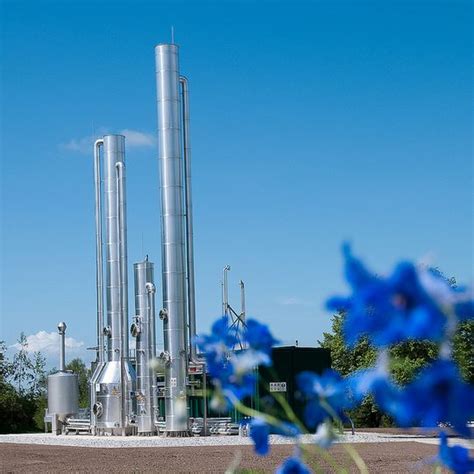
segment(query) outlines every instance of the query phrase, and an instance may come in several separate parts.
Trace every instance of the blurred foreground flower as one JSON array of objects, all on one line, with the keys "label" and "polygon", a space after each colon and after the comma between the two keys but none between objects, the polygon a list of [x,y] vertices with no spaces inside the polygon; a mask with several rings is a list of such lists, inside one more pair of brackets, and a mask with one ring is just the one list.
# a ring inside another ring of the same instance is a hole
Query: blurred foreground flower
[{"label": "blurred foreground flower", "polygon": [[460,319],[464,320],[474,317],[472,297],[467,291],[452,288],[438,275],[425,269],[418,270],[411,262],[400,262],[390,277],[383,278],[371,273],[360,260],[353,256],[349,245],[345,244],[343,248],[346,278],[352,290],[352,295],[348,297],[332,297],[327,302],[327,307],[332,310],[347,312],[344,330],[346,341],[349,345],[355,344],[360,337],[365,336],[377,347],[383,347],[410,339],[427,339],[437,342],[441,341],[445,335],[447,319],[446,309],[452,312]]},{"label": "blurred foreground flower", "polygon": [[[474,387],[465,383],[461,378],[458,368],[452,360],[439,360],[423,369],[417,378],[405,388],[404,408],[411,416],[411,423],[419,421],[423,427],[436,427],[441,422],[449,422],[458,433],[468,437],[470,433],[467,423],[474,418]],[[397,418],[397,413],[392,414]]]},{"label": "blurred foreground flower", "polygon": [[259,418],[254,418],[250,424],[250,435],[254,443],[256,453],[260,455],[266,455],[269,450],[269,437],[270,431],[269,426],[263,419]]},{"label": "blurred foreground flower", "polygon": [[214,405],[218,404],[228,406],[232,405],[232,398],[240,401],[253,394],[257,378],[254,370],[259,366],[271,366],[271,350],[276,341],[271,334],[267,326],[251,319],[247,321],[246,326],[240,336],[247,348],[236,352],[234,348],[239,340],[238,335],[230,330],[229,317],[225,316],[213,323],[211,335],[197,336],[196,342],[205,355],[207,368],[217,392],[213,400]]},{"label": "blurred foreground flower", "polygon": [[279,466],[275,472],[277,474],[311,474],[312,471],[302,462],[300,458],[296,456],[293,456],[286,459],[281,466]]},{"label": "blurred foreground flower", "polygon": [[[304,454],[313,447],[328,448],[336,438],[335,426],[341,426],[346,417],[345,411],[359,405],[367,395],[372,395],[380,408],[401,426],[437,427],[442,421],[464,436],[470,436],[468,422],[474,418],[474,387],[462,380],[459,370],[452,359],[452,344],[458,323],[472,319],[474,315],[473,295],[465,288],[454,286],[452,281],[447,282],[438,271],[427,268],[419,268],[408,262],[400,262],[389,277],[383,278],[371,273],[362,262],[353,256],[349,246],[345,245],[343,249],[345,260],[345,274],[352,291],[350,297],[334,297],[327,301],[328,308],[345,312],[344,337],[347,345],[352,346],[364,335],[378,350],[377,360],[374,366],[354,371],[344,378],[333,370],[327,370],[321,374],[305,371],[297,375],[296,380],[301,399],[304,403],[304,423],[298,419],[286,399],[279,394],[273,394],[273,399],[284,413],[285,421],[245,406],[241,401],[253,394],[257,384],[257,367],[271,365],[271,349],[276,342],[267,326],[250,319],[242,334],[231,333],[228,320],[225,316],[214,323],[211,334],[199,337],[197,343],[205,355],[207,368],[215,388],[212,406],[232,407],[251,418],[249,429],[257,454],[268,455],[270,432],[294,438],[296,450],[275,472],[282,473],[308,473],[312,471],[303,461]],[[409,340],[424,340],[436,343],[432,358],[439,357],[435,361],[423,366],[413,380],[403,386],[396,384],[391,375],[391,346]],[[469,459],[468,451],[460,446],[448,447],[446,435],[441,433],[439,460],[457,473],[466,473],[474,470],[474,460]],[[363,461],[353,448],[346,449],[362,473],[367,471]],[[312,444],[303,446],[301,434],[306,433],[305,425],[313,430]],[[244,341],[244,350],[234,351],[238,340]],[[328,452],[325,460],[332,459]]]},{"label": "blurred foreground flower", "polygon": [[304,413],[305,422],[309,427],[314,428],[328,419],[333,419],[335,420],[344,418],[343,410],[349,407],[350,401],[347,395],[346,386],[344,381],[338,373],[332,370],[326,370],[321,376],[311,372],[303,372],[297,375],[297,385],[306,402]]},{"label": "blurred foreground flower", "polygon": [[439,455],[441,462],[456,473],[459,474],[466,474],[474,472],[474,459],[469,458],[469,450],[461,446],[457,445],[450,447],[448,446],[446,433],[442,432],[440,435],[441,441]]}]

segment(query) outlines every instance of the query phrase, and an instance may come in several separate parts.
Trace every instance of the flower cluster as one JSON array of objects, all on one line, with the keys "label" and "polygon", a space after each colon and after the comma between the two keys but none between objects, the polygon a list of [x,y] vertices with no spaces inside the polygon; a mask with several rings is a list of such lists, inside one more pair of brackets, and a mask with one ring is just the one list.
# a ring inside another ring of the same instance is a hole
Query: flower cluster
[{"label": "flower cluster", "polygon": [[[367,337],[373,345],[381,349],[375,366],[352,374],[345,380],[348,397],[357,404],[368,394],[372,394],[380,408],[392,417],[401,426],[437,427],[442,422],[446,422],[462,436],[470,436],[468,422],[474,418],[474,387],[463,381],[458,369],[451,357],[451,341],[458,323],[474,318],[474,305],[472,296],[466,288],[451,286],[438,271],[427,268],[418,268],[411,263],[403,262],[397,265],[391,276],[384,278],[371,273],[362,262],[353,256],[349,245],[343,247],[346,278],[352,290],[351,297],[333,297],[326,302],[329,309],[345,312],[344,336],[347,344],[352,345],[362,336]],[[440,358],[422,369],[416,378],[405,387],[398,387],[390,377],[387,346],[410,339],[429,340],[440,343]],[[466,472],[463,466],[471,465],[466,451],[460,446],[448,447],[442,434],[439,459],[456,472]]]},{"label": "flower cluster", "polygon": [[302,372],[297,377],[297,382],[299,390],[306,401],[304,413],[305,421],[306,425],[311,428],[316,428],[328,419],[344,419],[344,409],[351,408],[352,402],[348,396],[346,383],[336,371],[332,370],[327,370],[321,375],[310,372]]},{"label": "flower cluster", "polygon": [[[246,326],[240,335],[230,328],[228,316],[223,316],[213,324],[211,334],[198,337],[196,342],[201,351],[205,354],[207,370],[216,389],[212,403],[215,408],[219,407],[223,408],[231,406],[236,400],[241,401],[252,394],[257,380],[255,369],[259,366],[271,366],[271,350],[276,341],[271,334],[267,326],[251,319],[247,321]],[[240,340],[244,344],[245,350],[235,351],[234,348]]]},{"label": "flower cluster", "polygon": [[383,278],[370,272],[361,261],[353,256],[350,247],[346,244],[343,248],[346,278],[352,290],[352,295],[348,297],[334,297],[328,300],[327,309],[346,312],[345,326],[344,330],[346,342],[352,346],[361,336],[367,336],[372,344],[378,347],[384,347],[410,339],[431,340],[437,342],[442,341],[450,327],[447,318],[451,317],[461,321],[474,317],[474,309],[472,297],[465,288],[451,288],[438,272],[425,268],[418,269],[411,262],[400,262],[390,276]]},{"label": "flower cluster", "polygon": [[[366,337],[379,351],[375,366],[355,372],[344,378],[332,369],[319,374],[302,371],[296,379],[299,396],[304,403],[304,420],[300,422],[288,406],[284,407],[290,421],[282,421],[271,415],[254,411],[244,406],[241,402],[254,392],[257,381],[256,367],[271,365],[271,350],[276,341],[267,326],[250,319],[242,334],[232,333],[227,317],[220,318],[213,326],[211,335],[198,337],[197,343],[205,355],[207,368],[216,389],[213,400],[213,405],[233,406],[252,417],[249,427],[257,454],[266,455],[269,451],[269,434],[273,433],[293,438],[295,442],[295,453],[277,469],[277,473],[310,473],[310,469],[302,460],[301,436],[307,426],[313,431],[313,442],[323,448],[329,447],[335,438],[334,422],[340,423],[346,420],[345,411],[359,405],[368,394],[372,394],[380,408],[394,419],[399,426],[437,427],[442,422],[446,423],[462,436],[470,436],[468,421],[474,419],[474,387],[463,381],[456,364],[452,360],[451,345],[458,323],[474,318],[474,305],[472,296],[466,288],[453,286],[437,271],[427,268],[420,268],[408,262],[400,262],[389,277],[382,277],[369,271],[363,263],[353,255],[349,246],[343,246],[346,278],[352,291],[349,297],[334,297],[328,300],[327,308],[345,312],[344,337],[347,345],[352,346],[362,337]],[[423,367],[412,382],[403,387],[397,385],[390,375],[389,346],[412,339],[439,343],[439,359]],[[441,432],[439,460],[455,472],[464,473],[474,470],[474,460],[469,459],[468,451],[460,446],[448,446],[445,434]],[[238,351],[233,350],[239,340],[243,341],[245,349]]]}]

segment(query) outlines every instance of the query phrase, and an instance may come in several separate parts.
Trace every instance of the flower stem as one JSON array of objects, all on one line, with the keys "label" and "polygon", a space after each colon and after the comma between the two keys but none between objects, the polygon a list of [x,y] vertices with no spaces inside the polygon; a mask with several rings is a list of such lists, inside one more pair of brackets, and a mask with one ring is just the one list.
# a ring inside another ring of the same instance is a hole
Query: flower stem
[{"label": "flower stem", "polygon": [[[364,461],[355,448],[354,448],[349,444],[344,444],[344,449],[346,450],[353,460],[361,473],[368,474],[368,469]],[[330,405],[325,401],[327,400],[320,399],[320,404],[333,419],[339,422],[342,426],[342,421],[338,415]]]},{"label": "flower stem", "polygon": [[355,448],[350,444],[346,444],[345,443],[344,448],[346,450],[353,460],[361,473],[366,474],[369,472],[367,467],[364,461]]}]

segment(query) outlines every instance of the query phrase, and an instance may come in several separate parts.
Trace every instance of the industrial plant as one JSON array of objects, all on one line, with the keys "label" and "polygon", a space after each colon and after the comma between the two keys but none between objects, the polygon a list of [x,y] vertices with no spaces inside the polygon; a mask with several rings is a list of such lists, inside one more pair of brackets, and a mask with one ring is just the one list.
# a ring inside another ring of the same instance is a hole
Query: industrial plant
[{"label": "industrial plant", "polygon": [[[93,147],[95,200],[97,313],[96,328],[97,345],[90,383],[90,411],[81,415],[78,408],[78,380],[76,375],[65,370],[64,343],[66,324],[61,322],[58,327],[61,346],[59,372],[48,377],[48,406],[45,418],[55,434],[86,433],[97,435],[129,435],[182,437],[192,435],[237,434],[241,426],[238,414],[231,412],[215,413],[209,408],[208,397],[210,382],[207,376],[204,358],[196,349],[196,329],[190,129],[188,81],[179,71],[179,47],[175,44],[160,44],[155,47],[161,212],[162,279],[160,283],[155,282],[154,265],[148,258],[133,264],[134,277],[135,315],[129,319],[127,238],[126,141],[123,135],[106,135],[96,140]],[[319,371],[330,365],[330,356],[326,349],[283,347],[274,349],[275,368],[280,378],[269,383],[268,391],[285,392],[291,405],[297,405],[294,396],[294,373],[307,369]],[[230,305],[228,295],[228,266],[224,266],[222,282],[222,313],[228,315],[234,326],[246,326],[245,284],[240,280],[241,297],[240,310]],[[157,333],[162,330],[165,349],[157,354]],[[260,391],[257,386],[251,404],[259,408]],[[136,341],[131,351],[130,337]],[[242,344],[234,350],[246,350]]]}]

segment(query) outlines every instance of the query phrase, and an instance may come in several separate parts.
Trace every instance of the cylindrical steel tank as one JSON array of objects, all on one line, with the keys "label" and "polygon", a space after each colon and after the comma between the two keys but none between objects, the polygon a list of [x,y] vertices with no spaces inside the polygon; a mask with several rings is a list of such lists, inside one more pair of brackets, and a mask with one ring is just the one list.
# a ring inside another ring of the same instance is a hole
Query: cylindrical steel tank
[{"label": "cylindrical steel tank", "polygon": [[153,382],[154,373],[151,367],[150,361],[154,356],[154,351],[152,347],[154,318],[154,309],[150,303],[150,297],[147,284],[154,284],[154,276],[153,263],[147,260],[134,264],[135,303],[136,313],[131,329],[131,333],[136,339],[136,362],[137,384],[136,398],[137,400],[137,415],[138,433],[147,435],[155,433],[155,415],[153,412],[154,405],[153,400],[153,388],[155,384]]},{"label": "cylindrical steel tank", "polygon": [[78,375],[70,372],[66,372],[65,367],[65,333],[67,326],[63,321],[58,324],[59,342],[59,352],[60,356],[59,365],[60,369],[58,373],[48,376],[48,413],[57,417],[60,421],[64,421],[66,417],[78,413],[78,401],[79,397],[78,382]]},{"label": "cylindrical steel tank", "polygon": [[52,375],[48,376],[48,414],[57,415],[60,420],[63,421],[69,416],[76,414],[78,411],[78,401],[79,397],[78,384],[78,378],[77,374],[66,372],[59,372]]},{"label": "cylindrical steel tank", "polygon": [[186,385],[187,359],[186,273],[183,192],[183,163],[181,146],[180,85],[178,46],[174,44],[161,44],[155,47],[156,71],[159,152],[161,191],[163,307],[165,311],[164,324],[164,347],[167,354],[168,362],[165,372],[165,391],[166,435],[179,436],[188,432]]}]

